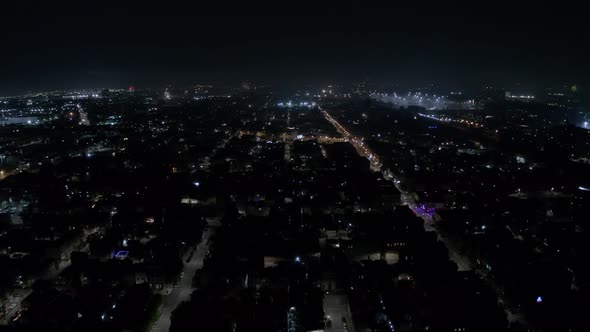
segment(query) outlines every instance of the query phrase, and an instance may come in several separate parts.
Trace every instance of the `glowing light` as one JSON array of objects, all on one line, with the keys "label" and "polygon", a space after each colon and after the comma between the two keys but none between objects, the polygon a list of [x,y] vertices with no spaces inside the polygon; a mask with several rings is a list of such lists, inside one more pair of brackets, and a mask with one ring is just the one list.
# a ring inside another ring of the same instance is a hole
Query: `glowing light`
[{"label": "glowing light", "polygon": [[128,257],[129,253],[129,251],[127,251],[121,250],[116,253],[114,257],[118,259],[124,259]]},{"label": "glowing light", "polygon": [[540,296],[539,295],[536,299],[536,303],[542,303],[543,302],[543,298]]}]

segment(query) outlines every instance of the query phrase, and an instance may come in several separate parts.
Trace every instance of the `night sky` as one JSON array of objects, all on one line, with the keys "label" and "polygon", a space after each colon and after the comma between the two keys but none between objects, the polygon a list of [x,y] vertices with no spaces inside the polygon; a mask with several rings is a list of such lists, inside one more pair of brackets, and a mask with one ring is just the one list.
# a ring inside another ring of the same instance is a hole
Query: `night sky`
[{"label": "night sky", "polygon": [[170,84],[215,83],[228,84],[248,80],[258,83],[292,85],[369,80],[380,83],[413,86],[433,82],[445,87],[461,87],[486,84],[519,84],[534,87],[550,84],[572,83],[587,84],[590,77],[589,55],[590,25],[581,6],[561,1],[550,5],[539,2],[519,5],[489,1],[484,4],[466,5],[449,1],[436,5],[424,2],[412,5],[354,4],[339,2],[332,5],[319,5],[312,2],[274,2],[266,5],[249,3],[240,5],[180,5],[167,1],[152,5],[145,3],[125,4],[80,1],[76,6],[58,5],[48,1],[44,4],[5,5],[0,14],[0,28],[3,32],[0,47],[0,95],[52,89],[75,88],[122,87],[132,84],[141,87],[156,87]]}]

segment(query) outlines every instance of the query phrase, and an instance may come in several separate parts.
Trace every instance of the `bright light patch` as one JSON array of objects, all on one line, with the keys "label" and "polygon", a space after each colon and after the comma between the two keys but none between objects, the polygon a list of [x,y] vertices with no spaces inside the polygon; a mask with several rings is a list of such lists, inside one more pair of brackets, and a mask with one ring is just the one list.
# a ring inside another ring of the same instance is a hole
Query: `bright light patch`
[{"label": "bright light patch", "polygon": [[128,257],[129,253],[129,251],[125,251],[121,250],[116,253],[114,257],[118,259],[124,259]]}]

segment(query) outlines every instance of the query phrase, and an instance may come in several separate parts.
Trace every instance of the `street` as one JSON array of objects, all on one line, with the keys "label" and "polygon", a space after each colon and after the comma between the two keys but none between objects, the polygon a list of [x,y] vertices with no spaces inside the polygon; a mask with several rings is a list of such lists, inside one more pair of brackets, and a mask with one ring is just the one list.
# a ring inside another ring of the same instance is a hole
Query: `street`
[{"label": "street", "polygon": [[331,322],[331,327],[326,329],[327,331],[334,332],[355,332],[350,308],[346,294],[326,294],[323,301],[325,314]]},{"label": "street", "polygon": [[[390,169],[384,170],[379,161],[379,156],[372,152],[367,145],[358,146],[359,139],[355,139],[349,141],[356,148],[359,155],[368,158],[371,163],[372,170],[381,172],[384,178],[392,181],[401,194],[401,198],[402,204],[406,205],[412,209],[416,214],[424,220],[424,226],[426,231],[434,231],[437,235],[439,241],[443,242],[448,249],[449,259],[457,264],[458,271],[468,271],[473,270],[482,276],[496,294],[497,298],[501,302],[505,312],[510,322],[517,322],[525,326],[529,325],[523,315],[518,313],[509,306],[501,291],[494,281],[484,273],[473,266],[471,259],[467,256],[461,253],[459,249],[455,243],[439,232],[432,217],[426,213],[420,213],[413,197],[413,193],[405,191],[400,185],[400,181],[396,181],[395,177]],[[352,137],[349,131],[341,125],[331,116],[326,111],[322,111],[327,121],[331,123],[345,138]]]},{"label": "street", "polygon": [[[182,278],[178,285],[170,294],[165,296],[160,311],[160,316],[152,328],[152,332],[168,332],[171,324],[171,315],[178,305],[185,301],[188,301],[193,291],[193,279],[196,273],[203,265],[204,260],[209,250],[209,240],[215,231],[215,228],[210,226],[204,233],[201,242],[198,244],[194,254],[189,262],[184,264],[184,266]],[[185,261],[186,257],[183,257],[183,262]],[[186,252],[188,256],[191,252]]]}]

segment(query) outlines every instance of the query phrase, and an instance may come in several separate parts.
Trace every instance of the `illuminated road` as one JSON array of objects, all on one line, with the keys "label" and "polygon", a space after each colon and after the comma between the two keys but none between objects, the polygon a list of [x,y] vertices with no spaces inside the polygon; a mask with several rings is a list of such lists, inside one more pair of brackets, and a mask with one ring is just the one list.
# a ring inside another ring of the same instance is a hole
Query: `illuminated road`
[{"label": "illuminated road", "polygon": [[251,131],[241,130],[238,135],[250,135],[255,136],[263,140],[280,141],[284,141],[289,142],[297,140],[298,141],[314,141],[316,140],[321,143],[331,144],[336,143],[344,142],[348,142],[348,139],[341,137],[335,137],[324,135],[317,136],[315,135],[311,135],[289,134],[285,132],[281,133],[268,133],[261,131]]},{"label": "illuminated road", "polygon": [[359,155],[366,158],[370,161],[370,166],[372,170],[376,172],[381,170],[382,165],[380,161],[378,156],[372,152],[362,139],[353,135],[343,126],[327,112],[320,108],[326,120],[332,124],[335,128],[347,141],[353,145]]},{"label": "illuminated road", "polygon": [[6,309],[6,316],[2,311],[2,316],[0,316],[0,324],[7,324],[17,316],[22,308],[21,305],[22,301],[29,295],[32,293],[32,289],[28,288],[24,289],[17,289],[12,291],[7,297],[8,302],[5,302]]},{"label": "illuminated road", "polygon": [[77,106],[79,113],[80,120],[80,124],[86,126],[90,126],[91,124],[88,118],[87,114],[80,105],[77,105]]},{"label": "illuminated road", "polygon": [[450,260],[457,264],[458,271],[466,271],[473,270],[473,266],[471,261],[467,256],[462,254],[456,244],[451,241],[439,232],[432,217],[426,213],[420,213],[415,200],[412,198],[413,194],[405,191],[401,188],[399,184],[394,181],[395,186],[402,194],[401,198],[403,204],[411,208],[416,214],[418,216],[422,218],[424,222],[425,231],[432,231],[436,233],[438,240],[444,243],[448,250]]},{"label": "illuminated road", "polygon": [[470,260],[459,252],[455,246],[439,233],[435,226],[431,217],[427,214],[420,214],[416,208],[416,203],[413,198],[414,193],[407,192],[400,187],[400,182],[395,180],[395,177],[391,171],[382,169],[382,165],[379,160],[379,156],[372,151],[361,139],[354,136],[326,111],[322,110],[325,117],[336,129],[340,133],[355,147],[360,156],[366,157],[371,163],[371,170],[381,172],[385,179],[391,180],[402,195],[402,203],[409,206],[419,216],[424,220],[425,230],[430,231],[435,231],[439,239],[446,245],[449,250],[449,258],[456,263],[460,271],[472,270],[472,265]]},{"label": "illuminated road", "polygon": [[[160,308],[160,315],[152,327],[152,332],[168,332],[171,324],[171,315],[178,305],[183,302],[189,300],[193,290],[193,279],[196,273],[203,265],[204,260],[209,251],[209,238],[213,235],[215,228],[219,226],[219,222],[213,221],[208,223],[208,228],[204,233],[200,243],[196,247],[189,262],[184,264],[181,280],[176,288],[169,294],[164,297],[162,306]],[[222,141],[206,156],[201,164],[200,168],[209,168],[210,160],[219,150],[224,148],[233,137],[238,137],[242,134],[238,131],[233,134]],[[189,250],[181,260],[185,263],[191,253]]]},{"label": "illuminated road", "polygon": [[12,171],[8,171],[0,170],[0,181],[3,180],[9,176],[15,174],[15,171],[11,170]]},{"label": "illuminated road", "polygon": [[[193,279],[196,273],[203,265],[204,260],[209,250],[209,240],[216,228],[211,226],[205,231],[201,241],[197,246],[193,255],[190,261],[184,265],[182,277],[177,287],[168,295],[164,297],[162,305],[160,309],[160,316],[152,328],[152,332],[168,332],[171,324],[171,315],[178,305],[185,301],[188,301],[194,289],[193,286]],[[184,263],[191,252],[188,252],[183,259]]]},{"label": "illuminated road", "polygon": [[200,168],[203,169],[208,169],[210,166],[210,161],[220,149],[222,149],[226,147],[230,140],[236,137],[239,137],[245,132],[237,131],[225,139],[216,146],[214,148],[208,155],[203,158],[200,164]]},{"label": "illuminated road", "polygon": [[326,120],[330,122],[335,127],[337,131],[350,140],[351,144],[353,144],[361,156],[367,157],[370,161],[373,170],[379,170],[385,179],[392,180],[396,188],[400,191],[402,203],[408,206],[420,217],[424,220],[425,231],[434,231],[440,241],[444,243],[448,250],[449,254],[449,259],[456,263],[459,271],[466,271],[473,270],[483,277],[484,279],[496,294],[497,298],[501,302],[505,312],[510,322],[517,322],[525,326],[530,326],[523,315],[512,309],[505,299],[500,288],[498,287],[493,279],[489,278],[485,272],[475,268],[470,258],[460,252],[456,244],[441,234],[437,228],[431,216],[425,213],[420,213],[417,207],[417,203],[414,199],[414,193],[408,192],[402,189],[400,185],[400,181],[396,180],[396,176],[389,169],[383,170],[379,161],[379,157],[374,153],[364,144],[359,147],[354,144],[359,144],[362,140],[353,137],[348,130],[339,123],[331,116],[326,111],[322,110]]},{"label": "illuminated road", "polygon": [[332,324],[330,328],[326,328],[325,331],[334,332],[355,332],[352,322],[352,317],[348,300],[346,295],[332,294],[326,294],[323,301],[324,309],[326,316],[331,320]]}]

